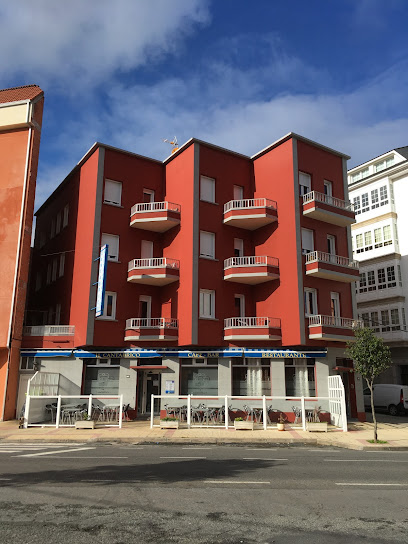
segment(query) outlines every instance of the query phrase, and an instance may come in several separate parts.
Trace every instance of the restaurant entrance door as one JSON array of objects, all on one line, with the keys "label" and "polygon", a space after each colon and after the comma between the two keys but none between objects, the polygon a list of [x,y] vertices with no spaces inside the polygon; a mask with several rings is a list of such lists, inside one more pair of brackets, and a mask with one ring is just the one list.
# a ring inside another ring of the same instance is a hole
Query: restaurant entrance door
[{"label": "restaurant entrance door", "polygon": [[[161,373],[150,370],[146,370],[138,373],[137,390],[137,413],[138,417],[146,417],[150,416],[151,410],[151,395],[161,395]],[[154,411],[155,415],[159,415],[160,408],[159,407],[159,399],[156,399],[157,404]]]}]

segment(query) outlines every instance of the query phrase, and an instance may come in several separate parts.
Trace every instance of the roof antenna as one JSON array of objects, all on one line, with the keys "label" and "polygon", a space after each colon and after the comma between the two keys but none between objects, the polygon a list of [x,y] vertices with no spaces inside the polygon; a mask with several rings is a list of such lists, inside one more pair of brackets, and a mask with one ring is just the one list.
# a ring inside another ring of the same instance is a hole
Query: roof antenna
[{"label": "roof antenna", "polygon": [[163,142],[171,144],[173,146],[171,154],[173,154],[177,151],[179,147],[178,146],[177,138],[178,137],[174,136],[173,140],[165,139],[163,139]]}]

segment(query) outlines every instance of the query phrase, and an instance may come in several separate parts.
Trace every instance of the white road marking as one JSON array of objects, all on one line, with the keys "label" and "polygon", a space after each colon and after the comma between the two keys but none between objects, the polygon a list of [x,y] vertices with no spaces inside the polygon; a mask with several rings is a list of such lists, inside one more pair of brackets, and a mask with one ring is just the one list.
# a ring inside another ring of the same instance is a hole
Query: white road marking
[{"label": "white road marking", "polygon": [[329,462],[347,462],[345,463],[354,462],[361,462],[365,463],[372,462],[377,463],[377,462],[398,463],[408,463],[408,459],[406,460],[402,460],[382,459],[324,459],[324,461]]},{"label": "white road marking", "polygon": [[267,485],[271,483],[270,481],[248,481],[228,480],[204,480],[204,483],[211,484],[265,484]]},{"label": "white road marking", "polygon": [[408,486],[408,484],[407,483],[403,484],[404,483],[356,483],[352,482],[354,483],[335,483],[335,485],[344,486]]},{"label": "white road marking", "polygon": [[159,458],[164,459],[206,459],[206,457],[201,457],[183,456],[178,456],[180,457],[172,456],[168,456],[164,457],[164,456]]},{"label": "white road marking", "polygon": [[0,478],[0,481],[7,481],[11,480],[11,478]]},{"label": "white road marking", "polygon": [[34,457],[48,455],[54,455],[62,453],[70,453],[74,451],[81,451],[85,450],[96,449],[95,447],[84,447],[80,448],[75,448],[63,450],[47,452],[36,453],[26,454],[15,456],[16,457]]},{"label": "white road marking", "polygon": [[57,456],[59,457],[55,459],[87,459],[91,460],[100,459],[128,459],[128,457],[126,456],[108,456],[104,457],[86,456]]},{"label": "white road marking", "polygon": [[46,448],[57,448],[69,446],[81,446],[85,444],[86,443],[75,443],[67,442],[55,444],[43,443],[28,443],[22,442],[16,443],[6,442],[2,442],[4,443],[0,443],[0,448],[3,447],[36,447],[45,449]]},{"label": "white road marking", "polygon": [[274,461],[288,461],[288,459],[280,458],[267,458],[257,457],[255,458],[243,458],[243,460],[257,460]]}]

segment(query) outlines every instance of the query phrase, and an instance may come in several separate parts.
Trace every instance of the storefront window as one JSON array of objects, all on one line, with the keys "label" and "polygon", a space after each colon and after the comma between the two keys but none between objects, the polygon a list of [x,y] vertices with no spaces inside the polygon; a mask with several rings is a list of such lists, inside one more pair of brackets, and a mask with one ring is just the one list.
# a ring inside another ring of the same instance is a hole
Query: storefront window
[{"label": "storefront window", "polygon": [[184,395],[190,394],[199,395],[211,395],[218,396],[218,368],[200,367],[193,367],[189,366],[187,367],[181,367],[181,394]]},{"label": "storefront window", "polygon": [[286,394],[288,396],[301,397],[299,396],[312,397],[316,395],[315,378],[315,363],[314,359],[287,359],[285,362],[285,372]]},{"label": "storefront window", "polygon": [[85,379],[84,394],[87,395],[91,394],[94,395],[118,395],[119,385],[119,367],[92,367],[88,366],[86,369]]},{"label": "storefront window", "polygon": [[270,367],[249,366],[247,367],[233,367],[233,385],[232,394],[239,396],[254,396],[271,395],[271,390]]}]

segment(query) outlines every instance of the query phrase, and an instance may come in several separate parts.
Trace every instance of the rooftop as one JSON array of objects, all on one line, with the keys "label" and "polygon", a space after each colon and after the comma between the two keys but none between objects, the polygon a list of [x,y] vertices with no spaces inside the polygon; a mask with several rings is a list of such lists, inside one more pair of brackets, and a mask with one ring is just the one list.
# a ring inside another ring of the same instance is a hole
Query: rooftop
[{"label": "rooftop", "polygon": [[31,100],[44,93],[38,85],[26,85],[24,86],[16,87],[0,90],[0,103],[16,102],[24,100]]}]

